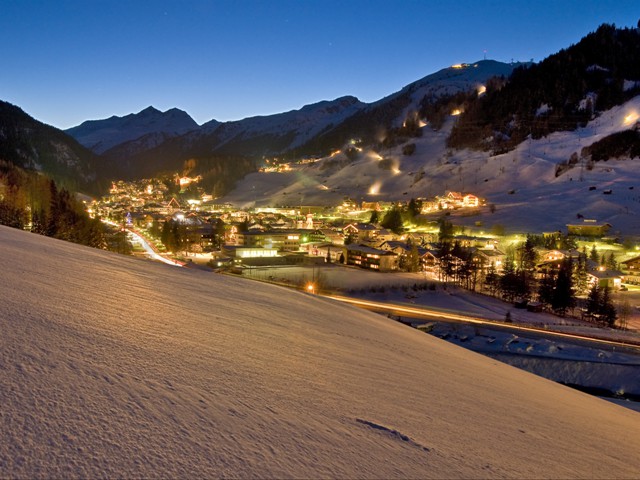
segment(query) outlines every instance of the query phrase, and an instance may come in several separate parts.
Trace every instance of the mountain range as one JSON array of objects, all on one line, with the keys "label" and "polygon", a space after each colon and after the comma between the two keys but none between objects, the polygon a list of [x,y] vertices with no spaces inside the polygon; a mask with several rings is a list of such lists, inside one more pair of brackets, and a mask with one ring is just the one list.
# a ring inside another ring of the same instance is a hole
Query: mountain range
[{"label": "mountain range", "polygon": [[136,114],[99,120],[88,121],[65,131],[84,146],[103,156],[111,169],[126,178],[154,175],[159,170],[180,169],[183,162],[192,159],[208,165],[220,158],[239,157],[252,159],[255,163],[274,156],[292,158],[302,155],[322,156],[338,148],[354,136],[365,142],[374,142],[381,134],[402,126],[404,119],[416,115],[423,104],[445,97],[476,89],[490,78],[496,76],[507,77],[516,65],[490,61],[476,62],[473,68],[447,68],[410,84],[398,92],[371,104],[366,104],[351,96],[304,106],[300,109],[273,115],[252,117],[237,121],[223,122],[212,120],[199,126],[186,113],[176,109],[160,112],[151,106]]},{"label": "mountain range", "polygon": [[[321,204],[335,203],[343,198],[393,200],[437,194],[446,189],[474,190],[496,204],[524,205],[526,201],[502,196],[506,192],[524,192],[536,185],[560,194],[570,180],[590,181],[590,175],[603,169],[603,160],[626,157],[632,166],[637,142],[636,135],[626,135],[622,150],[613,136],[634,128],[634,99],[640,92],[640,35],[637,29],[620,29],[605,24],[579,42],[536,64],[507,64],[489,60],[452,66],[427,76],[378,101],[366,104],[350,96],[305,106],[298,110],[229,122],[212,121],[199,125],[178,108],[162,112],[150,107],[136,114],[86,122],[63,133],[43,125],[7,103],[5,110],[21,117],[18,123],[3,115],[3,157],[26,168],[38,168],[68,177],[81,186],[114,178],[132,179],[185,170],[185,165],[203,176],[202,188],[229,201],[248,203],[247,192],[259,203],[299,204],[302,199]],[[292,162],[309,157],[318,161],[289,176],[257,173],[260,164],[271,158]],[[614,196],[592,208],[587,203],[585,209],[599,219],[614,219],[622,211],[635,211],[635,206]],[[623,181],[625,190],[634,187],[636,169],[624,167],[625,176],[606,177],[605,185]],[[41,142],[29,136],[36,131],[56,132],[56,141]],[[578,205],[562,217],[584,215]],[[617,123],[607,123],[604,118],[615,118]],[[63,152],[75,152],[76,158]]]}]

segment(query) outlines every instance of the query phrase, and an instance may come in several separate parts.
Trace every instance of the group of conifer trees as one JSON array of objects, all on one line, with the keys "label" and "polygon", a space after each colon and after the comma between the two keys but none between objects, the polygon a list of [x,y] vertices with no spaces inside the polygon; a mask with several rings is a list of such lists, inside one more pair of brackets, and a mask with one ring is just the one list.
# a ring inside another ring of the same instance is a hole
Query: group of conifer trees
[{"label": "group of conifer trees", "polygon": [[[501,273],[497,273],[494,265],[490,266],[485,278],[485,286],[491,294],[500,296],[509,301],[520,300],[536,300],[542,304],[543,308],[563,317],[578,306],[578,295],[588,294],[587,300],[582,310],[586,318],[612,327],[616,325],[617,315],[609,287],[601,287],[597,282],[589,286],[588,277],[588,258],[586,249],[579,253],[575,259],[567,255],[554,267],[549,267],[536,274],[537,257],[534,236],[529,236],[520,246],[508,250]],[[593,261],[599,261],[610,268],[615,268],[615,261],[612,255],[600,257],[594,247],[589,257]]]},{"label": "group of conifer trees", "polygon": [[27,229],[35,233],[98,248],[106,248],[105,231],[102,223],[97,219],[90,218],[81,202],[65,189],[59,189],[54,180],[36,173],[23,170],[9,163],[0,161],[0,224],[22,229]]},{"label": "group of conifer trees", "polygon": [[604,111],[622,103],[638,94],[639,87],[629,88],[624,79],[635,79],[640,77],[640,34],[637,29],[617,29],[612,25],[603,25],[578,43],[551,56],[539,63],[516,68],[505,85],[487,85],[486,94],[479,98],[467,101],[448,141],[449,146],[455,148],[469,147],[491,149],[495,152],[511,149],[529,136],[540,138],[556,131],[573,130],[589,121],[595,113]]},{"label": "group of conifer trees", "polygon": [[441,280],[451,281],[468,289],[475,290],[480,283],[489,294],[500,297],[509,302],[522,301],[538,301],[543,309],[561,316],[574,312],[579,303],[578,296],[589,295],[581,310],[585,318],[612,327],[616,325],[617,315],[609,287],[602,287],[597,284],[590,285],[588,281],[588,258],[610,268],[615,268],[615,261],[612,256],[600,256],[594,248],[590,255],[584,250],[574,258],[567,256],[554,265],[549,264],[543,269],[538,268],[537,240],[535,236],[529,235],[524,243],[507,250],[502,269],[499,273],[494,264],[487,265],[474,255],[472,249],[461,247],[458,242],[449,242],[445,229],[441,229],[441,239],[439,252]]}]

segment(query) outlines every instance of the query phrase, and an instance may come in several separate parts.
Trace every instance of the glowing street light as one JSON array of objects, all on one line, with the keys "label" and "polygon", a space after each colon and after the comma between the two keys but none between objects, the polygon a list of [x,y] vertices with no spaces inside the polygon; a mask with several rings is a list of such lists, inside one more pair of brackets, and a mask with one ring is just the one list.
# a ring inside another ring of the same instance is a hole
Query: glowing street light
[{"label": "glowing street light", "polygon": [[314,294],[315,292],[315,285],[312,283],[308,283],[306,287],[306,291],[311,294]]}]

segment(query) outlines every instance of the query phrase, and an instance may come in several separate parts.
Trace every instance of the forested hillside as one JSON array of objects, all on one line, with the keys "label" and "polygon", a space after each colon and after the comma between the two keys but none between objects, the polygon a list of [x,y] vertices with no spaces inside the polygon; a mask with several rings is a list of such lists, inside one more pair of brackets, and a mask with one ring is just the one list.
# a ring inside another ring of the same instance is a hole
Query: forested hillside
[{"label": "forested hillside", "polygon": [[45,173],[70,190],[78,190],[96,193],[104,185],[100,180],[101,162],[98,156],[85,148],[72,138],[60,130],[35,120],[19,108],[9,103],[0,101],[0,160],[10,163],[19,167]]},{"label": "forested hillside", "polygon": [[21,229],[28,229],[35,233],[98,248],[107,248],[103,224],[97,219],[91,219],[86,212],[83,204],[76,199],[69,191],[63,188],[59,189],[54,180],[33,172],[23,170],[8,162],[0,161],[0,224]]},{"label": "forested hillside", "polygon": [[449,147],[491,150],[497,153],[511,149],[530,135],[535,139],[556,131],[571,130],[584,125],[598,113],[620,104],[640,93],[640,34],[638,29],[618,29],[613,25],[605,24],[576,44],[553,55],[539,63],[517,68],[506,83],[495,82],[487,86],[486,94],[465,103],[464,110],[452,132],[448,142]]}]

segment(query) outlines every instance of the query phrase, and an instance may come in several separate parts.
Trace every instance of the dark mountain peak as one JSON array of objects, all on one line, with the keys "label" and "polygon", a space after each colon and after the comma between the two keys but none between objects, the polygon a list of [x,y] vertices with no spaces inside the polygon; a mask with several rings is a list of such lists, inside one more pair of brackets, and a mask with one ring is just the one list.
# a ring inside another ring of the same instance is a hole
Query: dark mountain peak
[{"label": "dark mountain peak", "polygon": [[107,119],[87,121],[78,126],[68,129],[67,133],[73,136],[83,145],[91,149],[95,152],[101,154],[120,144],[134,140],[149,134],[156,133],[166,134],[167,138],[200,129],[199,125],[184,111],[174,108],[163,112],[150,105],[138,113],[125,115],[121,117],[113,116]]},{"label": "dark mountain peak", "polygon": [[162,114],[162,112],[154,107],[153,106],[149,106],[137,113],[136,115],[142,116],[147,115],[151,115]]}]

